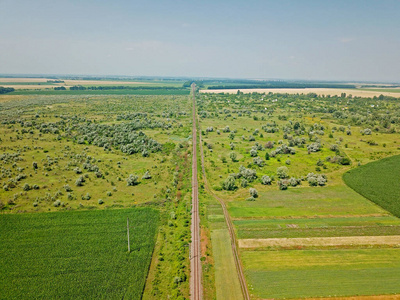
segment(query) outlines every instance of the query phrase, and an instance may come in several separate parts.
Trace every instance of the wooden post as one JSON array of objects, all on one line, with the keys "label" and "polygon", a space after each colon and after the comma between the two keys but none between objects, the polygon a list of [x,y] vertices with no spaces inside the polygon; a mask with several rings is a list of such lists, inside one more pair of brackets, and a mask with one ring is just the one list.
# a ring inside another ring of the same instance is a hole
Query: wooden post
[{"label": "wooden post", "polygon": [[129,218],[127,218],[127,231],[128,245],[128,253],[130,253],[130,243],[129,228]]}]

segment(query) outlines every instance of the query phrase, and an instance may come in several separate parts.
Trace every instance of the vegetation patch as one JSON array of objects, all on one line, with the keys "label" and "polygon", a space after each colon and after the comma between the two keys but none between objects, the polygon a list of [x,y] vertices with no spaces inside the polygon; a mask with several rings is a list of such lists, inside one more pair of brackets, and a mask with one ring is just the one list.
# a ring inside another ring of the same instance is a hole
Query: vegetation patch
[{"label": "vegetation patch", "polygon": [[[32,214],[8,214],[0,216],[0,225],[2,229],[0,233],[0,254],[2,258],[0,262],[0,282],[2,286],[2,298],[11,299],[34,298],[54,299],[58,298],[71,299],[141,299],[154,247],[159,215],[158,211],[149,208],[135,209],[63,212]],[[127,245],[127,218],[129,218],[130,230],[130,254]]]},{"label": "vegetation patch", "polygon": [[358,167],[349,171],[342,176],[345,183],[357,192],[390,212],[396,216],[400,217],[400,156],[393,156]]},{"label": "vegetation patch", "polygon": [[242,255],[243,263],[247,266],[246,273],[249,284],[253,289],[253,293],[263,298],[276,298],[280,299],[287,298],[317,297],[363,295],[373,295],[396,294],[400,292],[400,288],[398,284],[400,280],[400,249],[343,249],[339,250],[299,250],[277,251],[244,251]]}]

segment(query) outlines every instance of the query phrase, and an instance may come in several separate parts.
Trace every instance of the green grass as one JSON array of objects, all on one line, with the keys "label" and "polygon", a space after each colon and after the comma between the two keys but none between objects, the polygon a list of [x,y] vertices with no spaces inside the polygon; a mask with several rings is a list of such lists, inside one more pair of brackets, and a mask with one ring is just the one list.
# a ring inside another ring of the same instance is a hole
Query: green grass
[{"label": "green grass", "polygon": [[288,219],[251,220],[238,220],[234,221],[237,231],[238,237],[242,239],[253,238],[276,238],[317,237],[340,236],[365,236],[388,235],[397,235],[400,231],[400,219],[390,216],[382,217],[348,217],[342,218]]},{"label": "green grass", "polygon": [[350,250],[310,250],[302,251],[298,250],[286,251],[246,251],[242,253],[243,262],[247,266],[246,275],[253,294],[263,298],[325,297],[332,296],[371,295],[395,294],[400,292],[400,249],[354,249]]},{"label": "green grass", "polygon": [[231,247],[229,234],[227,229],[220,229],[211,231],[211,236],[213,251],[213,255],[215,262],[215,279],[217,299],[243,299],[240,284],[235,266],[234,259]]},{"label": "green grass", "polygon": [[[1,298],[6,299],[38,298],[47,299],[140,299],[142,294],[155,242],[155,235],[158,225],[158,211],[151,209],[137,209],[63,212],[36,214],[0,215],[0,225],[2,229],[0,233],[0,270]],[[130,217],[130,228],[131,254],[127,252],[126,217]]]},{"label": "green grass", "polygon": [[136,89],[128,90],[130,89],[112,90],[18,90],[8,94],[13,95],[190,95],[190,89],[171,89],[165,88],[167,89],[157,89],[153,90],[149,89]]},{"label": "green grass", "polygon": [[293,188],[286,191],[273,190],[263,193],[259,193],[259,197],[254,201],[248,201],[242,200],[229,203],[229,212],[233,218],[256,218],[289,217],[302,217],[325,216],[329,215],[336,216],[353,215],[388,214],[383,209],[366,200],[361,196],[346,186],[328,186],[321,188],[314,188],[310,187],[300,188]]},{"label": "green grass", "polygon": [[381,160],[364,165],[349,171],[343,175],[343,179],[347,185],[348,185],[357,192],[369,199],[398,217],[400,217],[400,183],[399,179],[400,175],[400,156],[393,156]]}]

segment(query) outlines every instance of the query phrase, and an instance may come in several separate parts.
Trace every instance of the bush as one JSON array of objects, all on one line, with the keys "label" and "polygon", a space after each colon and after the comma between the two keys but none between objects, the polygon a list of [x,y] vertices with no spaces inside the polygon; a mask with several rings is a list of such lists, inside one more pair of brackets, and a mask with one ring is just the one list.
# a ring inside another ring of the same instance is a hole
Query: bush
[{"label": "bush", "polygon": [[67,184],[62,187],[64,188],[66,192],[72,192],[72,188]]},{"label": "bush", "polygon": [[152,176],[151,176],[149,171],[145,171],[147,172],[142,176],[142,179],[151,179]]},{"label": "bush", "polygon": [[256,171],[252,169],[243,167],[244,166],[240,166],[239,168],[239,172],[238,177],[242,177],[246,179],[250,182],[252,182],[257,178]]},{"label": "bush", "polygon": [[253,159],[253,163],[258,166],[261,167],[265,166],[264,165],[264,161],[258,156],[254,158]]},{"label": "bush", "polygon": [[228,178],[223,182],[222,186],[224,190],[226,190],[231,191],[236,189],[237,188],[235,179],[234,177],[230,175],[230,176],[226,177]]},{"label": "bush", "polygon": [[258,191],[254,188],[250,188],[249,191],[250,196],[254,198],[257,198],[258,196]]},{"label": "bush", "polygon": [[248,181],[247,180],[243,178],[241,181],[241,187],[245,188],[246,187],[248,186]]},{"label": "bush", "polygon": [[98,201],[98,205],[99,203],[100,205],[104,203],[105,202],[101,199],[99,199]]},{"label": "bush", "polygon": [[277,176],[282,179],[287,178],[289,173],[289,169],[285,166],[280,166],[282,167],[277,168]]},{"label": "bush", "polygon": [[235,162],[237,158],[237,157],[236,153],[232,152],[231,154],[230,152],[230,157],[233,163],[234,162]]},{"label": "bush", "polygon": [[279,189],[282,190],[287,190],[288,186],[288,181],[286,180],[279,180],[278,183]]},{"label": "bush", "polygon": [[127,183],[127,186],[134,186],[140,183],[138,181],[138,176],[136,175],[130,174],[128,178],[126,179]]},{"label": "bush", "polygon": [[85,181],[84,177],[82,176],[81,176],[75,181],[75,185],[78,186],[83,186],[83,184]]},{"label": "bush", "polygon": [[23,187],[24,192],[25,191],[28,191],[32,188],[28,185],[30,184],[25,183]]},{"label": "bush", "polygon": [[53,206],[55,207],[59,207],[61,205],[61,201],[60,200],[56,200],[55,202],[54,200]]}]

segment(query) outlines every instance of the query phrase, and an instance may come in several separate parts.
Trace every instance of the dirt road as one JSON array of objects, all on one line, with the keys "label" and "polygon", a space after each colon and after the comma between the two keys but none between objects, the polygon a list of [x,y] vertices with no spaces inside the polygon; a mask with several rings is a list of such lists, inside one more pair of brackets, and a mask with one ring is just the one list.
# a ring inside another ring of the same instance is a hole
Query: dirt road
[{"label": "dirt road", "polygon": [[192,151],[192,209],[191,232],[191,238],[192,242],[190,246],[190,264],[191,268],[190,287],[191,300],[198,300],[202,299],[202,282],[201,278],[202,272],[202,268],[200,258],[201,258],[200,237],[200,220],[199,216],[198,193],[197,166],[197,139],[196,118],[195,95],[195,86],[196,85],[192,84],[193,110],[193,118],[192,141],[193,148]]},{"label": "dirt road", "polygon": [[210,188],[207,180],[204,165],[204,156],[202,138],[201,139],[201,132],[199,135],[199,142],[201,157],[201,161],[202,171],[205,189],[216,199],[218,200],[221,205],[223,210],[224,216],[228,229],[230,237],[232,250],[236,267],[243,296],[244,300],[249,300],[250,296],[246,282],[244,274],[242,265],[238,254],[236,237],[231,219],[227,210],[224,200],[216,195]]}]

